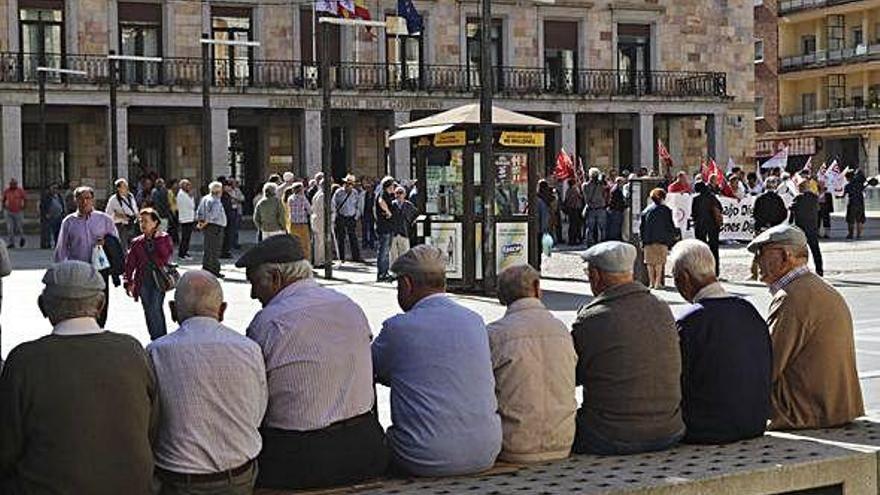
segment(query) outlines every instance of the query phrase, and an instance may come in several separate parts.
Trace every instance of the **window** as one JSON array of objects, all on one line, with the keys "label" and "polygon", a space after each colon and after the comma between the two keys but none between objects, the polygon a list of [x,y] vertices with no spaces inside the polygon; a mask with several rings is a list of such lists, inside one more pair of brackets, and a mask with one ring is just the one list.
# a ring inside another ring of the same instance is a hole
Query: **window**
[{"label": "window", "polygon": [[22,149],[24,157],[23,176],[23,184],[26,189],[40,189],[44,183],[48,184],[55,182],[62,184],[69,180],[68,157],[68,149],[67,126],[63,124],[46,124],[46,143],[47,147],[46,158],[46,180],[41,182],[39,161],[40,157],[39,124],[22,124]]},{"label": "window", "polygon": [[846,79],[845,75],[840,74],[838,75],[828,75],[826,81],[827,109],[833,109],[842,108],[846,106]]},{"label": "window", "polygon": [[840,50],[845,47],[845,19],[843,15],[829,15],[826,19],[826,28],[828,47],[828,51]]},{"label": "window", "polygon": [[851,48],[855,48],[863,44],[864,40],[863,31],[860,26],[852,29],[851,44]]},{"label": "window", "polygon": [[578,31],[578,22],[562,21],[544,21],[544,48],[545,86],[552,91],[569,93],[574,91],[577,71]]},{"label": "window", "polygon": [[801,55],[810,55],[815,53],[817,48],[815,35],[807,35],[801,37]]},{"label": "window", "polygon": [[[468,18],[466,25],[467,47],[466,45],[468,70],[471,85],[479,85],[479,75],[481,55],[481,29],[480,31],[481,21],[479,18]],[[499,18],[491,20],[490,42],[490,46],[489,50],[491,59],[491,67],[499,69],[503,62],[503,33],[502,22]],[[500,89],[503,85],[503,81],[496,75],[496,89]]]},{"label": "window", "polygon": [[760,96],[755,96],[755,119],[764,119],[764,97]]},{"label": "window", "polygon": [[760,39],[756,39],[754,42],[754,62],[759,63],[764,61],[764,42]]},{"label": "window", "polygon": [[806,114],[812,113],[816,111],[816,94],[814,93],[801,94],[801,113]]},{"label": "window", "polygon": [[[161,5],[157,4],[127,3],[118,3],[120,53],[124,55],[152,57],[161,57],[161,24],[162,14]],[[155,62],[133,62],[119,61],[121,82],[132,84],[141,84],[154,85],[160,82],[161,63]]]},{"label": "window", "polygon": [[[63,67],[64,46],[63,37],[64,28],[63,19],[63,3],[59,1],[56,8],[53,2],[44,2],[29,8],[27,2],[21,1],[22,8],[19,10],[21,59],[22,77],[26,80],[31,81],[36,80],[37,76],[36,68],[40,66],[59,68]],[[55,81],[60,80],[60,74],[53,74],[49,73],[46,79]]]},{"label": "window", "polygon": [[[251,81],[251,66],[252,48],[247,46],[213,45],[213,70],[214,84],[221,86],[248,85]],[[229,7],[212,7],[212,25],[213,39],[235,41],[252,41],[250,9]]]},{"label": "window", "polygon": [[650,57],[651,49],[651,26],[640,24],[618,24],[617,29],[617,42],[618,62],[617,67],[619,76],[620,91],[624,93],[642,93],[650,92],[650,75],[651,61]]},{"label": "window", "polygon": [[394,27],[386,30],[386,60],[388,67],[389,78],[396,86],[411,89],[419,88],[421,76],[421,65],[423,50],[421,33],[409,34],[404,18],[392,15],[386,16],[387,25]]}]

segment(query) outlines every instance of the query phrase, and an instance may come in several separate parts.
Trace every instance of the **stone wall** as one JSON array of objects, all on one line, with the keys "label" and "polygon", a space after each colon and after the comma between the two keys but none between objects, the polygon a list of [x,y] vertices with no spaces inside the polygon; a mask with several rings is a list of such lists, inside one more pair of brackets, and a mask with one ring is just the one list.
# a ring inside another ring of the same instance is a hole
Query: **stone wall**
[{"label": "stone wall", "polygon": [[289,6],[267,4],[259,7],[255,12],[259,12],[261,29],[261,46],[257,52],[256,58],[272,60],[289,60],[293,58],[293,48],[292,39],[299,41],[299,33],[294,31],[292,23],[293,17]]},{"label": "stone wall", "polygon": [[106,0],[77,0],[77,34],[78,54],[104,55],[108,53],[108,12]]},{"label": "stone wall", "polygon": [[268,137],[268,155],[265,159],[265,165],[261,177],[266,177],[273,173],[283,174],[288,171],[296,172],[299,168],[300,155],[300,127],[292,123],[289,118],[278,116],[273,116],[267,119],[270,124],[266,130]]},{"label": "stone wall", "polygon": [[201,57],[201,49],[199,41],[202,33],[202,2],[187,1],[185,2],[166,2],[163,7],[171,11],[164,18],[173,24],[164,27],[172,33],[170,37],[173,47],[173,56],[178,57]]},{"label": "stone wall", "polygon": [[196,185],[201,185],[205,183],[201,177],[201,125],[184,124],[186,125],[170,125],[165,128],[165,139],[167,151],[167,168],[169,177],[188,178]]},{"label": "stone wall", "polygon": [[68,130],[70,161],[69,172],[72,186],[87,185],[95,189],[97,199],[104,199],[110,183],[107,155],[108,151],[108,144],[106,132],[106,124],[104,115],[97,112],[94,114],[90,114],[69,125]]},{"label": "stone wall", "polygon": [[351,127],[353,152],[350,172],[359,177],[380,177],[385,175],[385,164],[384,160],[385,150],[384,136],[386,126],[382,118],[360,113],[357,117],[355,125]]}]

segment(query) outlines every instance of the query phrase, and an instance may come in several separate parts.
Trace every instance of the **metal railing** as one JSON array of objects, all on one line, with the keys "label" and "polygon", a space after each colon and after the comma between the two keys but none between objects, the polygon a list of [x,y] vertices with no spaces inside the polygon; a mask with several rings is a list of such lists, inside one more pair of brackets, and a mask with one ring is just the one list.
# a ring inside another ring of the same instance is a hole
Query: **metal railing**
[{"label": "metal railing", "polygon": [[780,58],[780,68],[782,72],[787,72],[831,66],[839,65],[849,63],[862,63],[868,61],[880,60],[880,44],[874,44],[870,45],[859,45],[853,48],[848,48],[833,50],[819,50],[810,54]]},{"label": "metal railing", "polygon": [[[572,69],[552,70],[547,67],[493,67],[494,86],[499,93],[515,96],[536,95],[567,95],[589,97],[637,97],[650,96],[668,98],[726,98],[726,74],[717,72],[651,71],[622,71],[602,69]],[[366,91],[443,93],[473,93],[481,88],[481,77],[477,68],[471,66],[447,65],[339,63],[330,68],[330,81],[334,89]],[[316,90],[321,84],[319,66],[296,61],[239,59],[212,61],[211,85],[218,88]],[[133,62],[119,61],[119,83],[132,91],[143,87],[166,86],[199,87],[202,81],[202,61],[198,58],[166,58],[159,62]],[[86,76],[52,75],[48,83],[87,84],[109,84],[110,65],[106,57],[95,55],[46,55],[42,63],[50,66],[85,71]],[[37,81],[36,68],[41,62],[38,54],[0,53],[0,83],[30,83]]]},{"label": "metal railing", "polygon": [[780,0],[778,7],[778,14],[781,15],[789,14],[801,11],[855,2],[862,0]]},{"label": "metal railing", "polygon": [[875,123],[880,122],[880,107],[844,107],[842,108],[819,110],[805,113],[786,115],[782,116],[780,124],[783,130],[794,130],[812,127],[822,127],[847,125],[857,123]]}]

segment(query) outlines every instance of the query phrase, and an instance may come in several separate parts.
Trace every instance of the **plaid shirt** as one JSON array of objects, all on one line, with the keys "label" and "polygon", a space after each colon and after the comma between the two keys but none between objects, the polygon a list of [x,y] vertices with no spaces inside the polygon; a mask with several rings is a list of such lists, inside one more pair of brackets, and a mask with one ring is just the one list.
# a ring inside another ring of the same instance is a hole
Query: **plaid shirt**
[{"label": "plaid shirt", "polygon": [[809,272],[808,266],[804,265],[790,271],[770,286],[770,291],[773,296],[779,291],[783,289],[797,278]]},{"label": "plaid shirt", "polygon": [[288,207],[290,214],[290,220],[292,224],[309,224],[310,220],[311,208],[307,198],[303,193],[292,194],[288,200]]}]

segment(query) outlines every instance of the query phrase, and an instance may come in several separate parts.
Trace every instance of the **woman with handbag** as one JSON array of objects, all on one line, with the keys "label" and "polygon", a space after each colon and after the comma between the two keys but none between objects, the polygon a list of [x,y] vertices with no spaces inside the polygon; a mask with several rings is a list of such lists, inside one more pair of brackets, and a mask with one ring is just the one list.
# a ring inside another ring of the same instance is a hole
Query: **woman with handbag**
[{"label": "woman with handbag", "polygon": [[151,340],[156,340],[167,333],[163,308],[165,292],[175,287],[176,269],[168,263],[173,253],[173,245],[170,235],[159,230],[160,218],[157,212],[151,208],[143,208],[139,214],[139,223],[142,234],[131,241],[129,250],[125,260],[124,285],[127,294],[142,303]]}]

